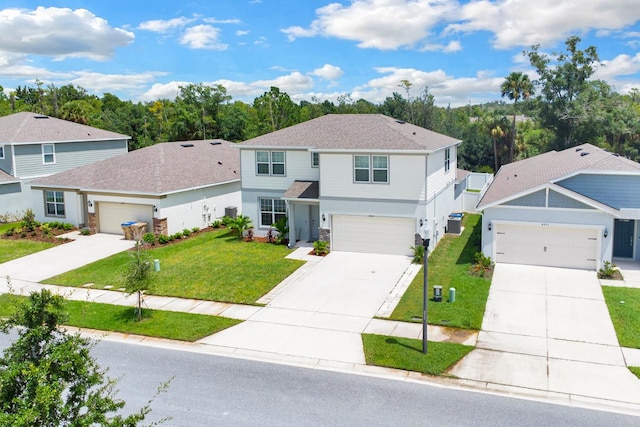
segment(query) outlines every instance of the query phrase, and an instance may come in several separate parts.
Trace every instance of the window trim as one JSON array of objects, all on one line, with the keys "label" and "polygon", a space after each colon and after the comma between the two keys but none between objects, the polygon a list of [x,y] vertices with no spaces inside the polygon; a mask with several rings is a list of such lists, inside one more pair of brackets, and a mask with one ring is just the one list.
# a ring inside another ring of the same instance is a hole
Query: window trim
[{"label": "window trim", "polygon": [[[282,215],[287,218],[287,213],[286,202],[280,198],[266,197],[261,197],[258,199],[259,217],[259,228],[271,228],[277,220],[275,215]],[[267,200],[271,201],[271,210],[263,210],[262,200]],[[267,224],[263,224],[263,214],[268,213],[271,215],[271,223]],[[284,211],[275,211],[276,201],[284,203]]]},{"label": "window trim", "polygon": [[317,152],[311,152],[311,167],[316,168],[320,167],[319,166],[319,153]]},{"label": "window trim", "polygon": [[[256,176],[273,176],[282,177],[286,176],[286,151],[282,150],[276,150],[272,151],[268,150],[255,150]],[[258,161],[258,153],[267,153],[268,157],[268,163],[264,161]],[[283,161],[274,161],[273,157],[274,153],[282,153],[283,157]],[[268,164],[268,173],[261,173],[259,170],[259,165]],[[283,173],[274,173],[274,165],[282,165],[283,169]]]},{"label": "window trim", "polygon": [[[44,213],[46,217],[66,218],[66,209],[64,197],[64,192],[56,190],[44,190],[43,194],[44,198]],[[48,204],[52,204],[54,209],[54,214],[49,213]],[[49,202],[48,199],[48,193],[52,193],[53,201]],[[57,196],[58,192],[61,196],[61,201],[58,201]],[[60,215],[58,206],[62,206],[62,212]]]},{"label": "window trim", "polygon": [[[354,183],[360,183],[385,184],[389,184],[390,180],[390,160],[388,155],[366,155],[358,154],[353,156],[353,179]],[[368,159],[368,167],[356,167],[356,158],[363,157]],[[374,171],[386,171],[386,181],[376,181]],[[374,166],[374,158],[386,158],[386,167],[383,168]],[[366,181],[357,179],[356,170],[367,170],[368,174],[367,176],[368,178]]]},{"label": "window trim", "polygon": [[[42,161],[44,165],[50,164],[54,164],[56,163],[55,146],[54,144],[42,144],[41,148],[42,150]],[[45,147],[51,147],[51,153],[46,153],[45,151]],[[46,161],[47,156],[51,156],[52,160],[50,161]]]},{"label": "window trim", "polygon": [[445,149],[444,157],[445,155],[444,165],[445,173],[449,171],[450,169],[450,161],[451,157],[450,148]]},{"label": "window trim", "polygon": [[5,159],[5,146],[1,144],[0,145],[0,159]]}]

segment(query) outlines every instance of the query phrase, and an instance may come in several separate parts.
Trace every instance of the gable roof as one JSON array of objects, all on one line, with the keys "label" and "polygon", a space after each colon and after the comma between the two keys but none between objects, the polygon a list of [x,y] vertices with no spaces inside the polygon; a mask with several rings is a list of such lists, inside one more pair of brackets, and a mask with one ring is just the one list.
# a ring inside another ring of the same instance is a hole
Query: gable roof
[{"label": "gable roof", "polygon": [[569,148],[559,152],[552,151],[527,159],[501,166],[493,181],[479,202],[476,208],[480,210],[536,188],[555,182],[580,172],[611,172],[615,173],[626,172],[640,173],[640,164],[619,156],[587,143],[576,147]]},{"label": "gable roof", "polygon": [[20,180],[5,172],[4,170],[0,169],[0,184],[5,184],[10,183],[19,182]]},{"label": "gable roof", "polygon": [[0,117],[0,143],[9,144],[41,143],[52,142],[69,142],[130,139],[129,136],[68,121],[30,112],[19,112],[11,115]]},{"label": "gable roof", "polygon": [[418,151],[434,151],[461,143],[459,140],[407,123],[379,114],[329,114],[283,129],[242,142],[240,147],[296,147],[321,150],[395,150]]},{"label": "gable roof", "polygon": [[32,183],[33,187],[65,188],[78,189],[82,191],[93,191],[138,194],[161,195],[233,181],[240,180],[240,165],[239,150],[231,142],[219,140],[202,140],[160,143],[108,159],[36,180]]}]

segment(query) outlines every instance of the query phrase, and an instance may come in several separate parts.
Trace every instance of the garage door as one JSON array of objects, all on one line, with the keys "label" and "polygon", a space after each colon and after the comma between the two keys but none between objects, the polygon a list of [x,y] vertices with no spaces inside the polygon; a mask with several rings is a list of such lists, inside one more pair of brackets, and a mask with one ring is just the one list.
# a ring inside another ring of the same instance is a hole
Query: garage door
[{"label": "garage door", "polygon": [[335,215],[332,218],[332,239],[331,246],[333,250],[340,251],[402,255],[412,255],[411,247],[415,244],[414,238],[415,228],[415,219],[411,218],[378,217]]},{"label": "garage door", "polygon": [[152,211],[152,206],[148,205],[118,203],[98,202],[99,232],[113,234],[124,234],[120,224],[131,221],[144,222],[148,224],[148,231],[152,225],[153,212]]},{"label": "garage door", "polygon": [[550,225],[504,224],[495,224],[495,243],[496,247],[495,262],[573,268],[595,270],[597,266],[598,251],[599,247],[598,242],[600,231],[594,228],[574,228]]}]

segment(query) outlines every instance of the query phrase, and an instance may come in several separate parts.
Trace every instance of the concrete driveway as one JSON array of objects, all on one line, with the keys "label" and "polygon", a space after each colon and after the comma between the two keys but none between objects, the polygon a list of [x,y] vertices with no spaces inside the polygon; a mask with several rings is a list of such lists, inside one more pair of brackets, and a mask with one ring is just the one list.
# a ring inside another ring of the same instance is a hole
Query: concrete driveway
[{"label": "concrete driveway", "polygon": [[640,381],[628,370],[614,330],[596,273],[590,271],[519,265],[497,264],[495,270],[477,347],[449,372],[461,378],[506,387],[514,386],[551,393],[555,392],[571,394],[574,399],[593,397],[640,404]]},{"label": "concrete driveway", "polygon": [[200,341],[207,344],[237,349],[233,352],[259,352],[336,362],[365,364],[361,335],[411,264],[411,257],[402,256],[366,254],[344,252],[332,252],[327,256],[307,263],[264,299],[266,307],[259,309],[244,322]]}]

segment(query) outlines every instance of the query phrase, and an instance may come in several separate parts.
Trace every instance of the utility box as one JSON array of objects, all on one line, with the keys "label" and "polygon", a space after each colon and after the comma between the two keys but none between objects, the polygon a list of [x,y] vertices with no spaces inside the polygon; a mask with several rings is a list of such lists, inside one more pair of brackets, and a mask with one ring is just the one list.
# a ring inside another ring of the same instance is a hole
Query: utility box
[{"label": "utility box", "polygon": [[442,286],[434,286],[433,289],[433,296],[434,302],[442,302]]},{"label": "utility box", "polygon": [[460,234],[462,229],[461,224],[462,218],[462,214],[453,214],[449,216],[447,224],[447,233],[452,234]]},{"label": "utility box", "polygon": [[225,216],[228,217],[235,219],[237,216],[237,207],[233,206],[228,206],[230,207],[225,207]]}]

